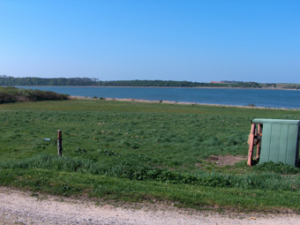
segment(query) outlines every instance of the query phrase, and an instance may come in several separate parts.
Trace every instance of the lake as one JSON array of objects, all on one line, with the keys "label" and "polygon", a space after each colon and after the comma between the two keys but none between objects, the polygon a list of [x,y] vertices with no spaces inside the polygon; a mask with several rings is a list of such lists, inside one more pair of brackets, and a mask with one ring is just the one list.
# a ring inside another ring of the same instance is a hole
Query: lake
[{"label": "lake", "polygon": [[232,89],[210,88],[179,88],[127,87],[71,87],[49,86],[22,86],[19,88],[32,89],[37,89],[57,92],[58,93],[68,94],[74,96],[98,97],[111,98],[121,98],[138,99],[156,101],[166,101],[183,102],[209,104],[230,105],[241,106],[254,105],[259,107],[299,109],[300,107],[300,91],[294,90],[280,90],[258,89]]}]

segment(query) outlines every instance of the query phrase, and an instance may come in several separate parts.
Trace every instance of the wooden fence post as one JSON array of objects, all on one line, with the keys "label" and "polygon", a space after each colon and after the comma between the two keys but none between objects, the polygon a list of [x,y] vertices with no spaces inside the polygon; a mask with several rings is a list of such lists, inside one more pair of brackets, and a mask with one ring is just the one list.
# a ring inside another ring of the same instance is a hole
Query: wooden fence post
[{"label": "wooden fence post", "polygon": [[61,130],[57,130],[57,144],[58,156],[62,156],[62,131]]}]

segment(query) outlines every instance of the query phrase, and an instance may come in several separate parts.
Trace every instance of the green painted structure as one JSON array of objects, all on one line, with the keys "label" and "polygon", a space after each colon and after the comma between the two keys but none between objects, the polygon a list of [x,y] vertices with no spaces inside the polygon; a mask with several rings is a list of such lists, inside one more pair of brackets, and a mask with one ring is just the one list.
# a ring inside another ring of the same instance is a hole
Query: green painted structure
[{"label": "green painted structure", "polygon": [[281,162],[293,166],[300,166],[299,155],[299,130],[300,120],[292,120],[270,119],[254,119],[251,124],[261,124],[262,128],[261,146],[259,160],[259,164],[272,161],[276,163]]}]

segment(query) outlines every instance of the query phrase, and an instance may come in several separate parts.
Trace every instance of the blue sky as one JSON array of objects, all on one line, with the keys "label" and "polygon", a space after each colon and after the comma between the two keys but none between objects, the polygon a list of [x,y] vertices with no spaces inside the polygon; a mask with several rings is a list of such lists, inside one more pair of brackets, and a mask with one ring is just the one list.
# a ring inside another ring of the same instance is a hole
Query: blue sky
[{"label": "blue sky", "polygon": [[300,0],[142,0],[25,0],[0,0],[0,75],[19,77],[88,77],[103,80],[124,80],[141,79],[182,80],[204,82],[223,80],[251,81],[273,83],[300,83]]}]

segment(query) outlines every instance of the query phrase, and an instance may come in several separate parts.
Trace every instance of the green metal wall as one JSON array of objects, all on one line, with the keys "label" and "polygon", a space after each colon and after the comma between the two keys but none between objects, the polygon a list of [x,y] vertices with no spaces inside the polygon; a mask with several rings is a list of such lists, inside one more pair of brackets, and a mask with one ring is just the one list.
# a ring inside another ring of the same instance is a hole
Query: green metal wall
[{"label": "green metal wall", "polygon": [[255,123],[261,123],[263,124],[261,148],[259,164],[272,161],[276,163],[278,162],[282,162],[289,165],[294,166],[296,165],[296,159],[298,159],[298,154],[299,148],[298,144],[299,130],[299,123],[300,121],[296,120],[281,120],[261,119],[257,119],[252,121]]}]

